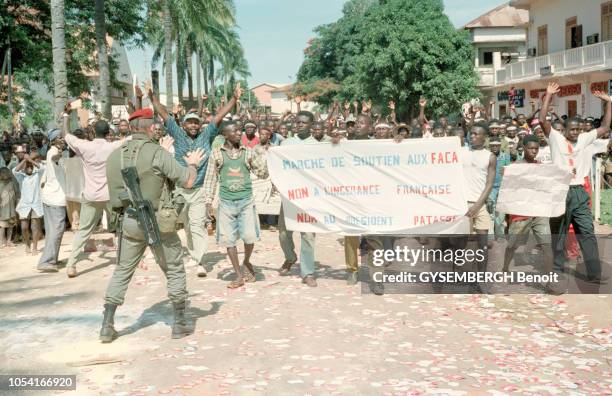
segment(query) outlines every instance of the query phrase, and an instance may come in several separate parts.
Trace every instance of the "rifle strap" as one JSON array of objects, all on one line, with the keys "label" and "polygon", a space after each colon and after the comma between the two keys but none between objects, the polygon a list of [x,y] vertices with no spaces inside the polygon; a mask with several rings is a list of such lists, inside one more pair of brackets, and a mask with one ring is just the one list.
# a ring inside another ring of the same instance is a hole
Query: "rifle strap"
[{"label": "rifle strap", "polygon": [[[128,167],[136,167],[136,164],[140,150],[145,144],[150,142],[146,140],[132,140],[126,142],[121,146],[122,150],[121,161],[121,170],[125,169],[125,161],[129,161]],[[165,203],[169,202],[171,198],[167,180],[165,180],[163,184],[162,192],[159,206],[157,209],[161,209]],[[125,190],[129,192],[129,190],[125,184],[125,182],[122,178]]]},{"label": "rifle strap", "polygon": [[[121,147],[122,152],[120,160],[121,164],[121,168],[122,172],[126,167],[136,167],[136,163],[140,150],[147,141],[141,140],[137,141],[131,140],[133,141],[126,141]],[[122,176],[122,182],[126,191],[130,194],[130,190],[128,188]],[[126,166],[125,161],[128,160],[129,162],[128,166]],[[132,200],[133,203],[133,197],[129,196]]]}]

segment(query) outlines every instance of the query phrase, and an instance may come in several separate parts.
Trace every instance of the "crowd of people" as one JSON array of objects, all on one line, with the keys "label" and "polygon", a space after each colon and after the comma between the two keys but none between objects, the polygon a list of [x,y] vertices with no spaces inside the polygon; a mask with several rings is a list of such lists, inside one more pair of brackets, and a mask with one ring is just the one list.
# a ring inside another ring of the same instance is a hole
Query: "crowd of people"
[{"label": "crowd of people", "polygon": [[[116,202],[124,183],[118,173],[130,159],[128,151],[135,147],[131,161],[146,181],[151,174],[167,178],[169,182],[150,182],[161,195],[154,198],[154,209],[160,213],[169,207],[177,218],[176,228],[184,227],[187,237],[186,258],[197,270],[198,277],[207,277],[208,237],[216,223],[216,242],[225,248],[237,276],[227,287],[236,288],[257,280],[250,258],[254,245],[260,236],[260,222],[278,233],[285,259],[279,269],[280,275],[288,275],[298,259],[291,231],[286,228],[282,208],[274,215],[258,215],[252,183],[258,179],[269,180],[265,157],[269,147],[298,144],[309,145],[325,142],[336,144],[341,140],[392,139],[399,143],[406,139],[433,139],[453,135],[460,139],[469,217],[480,248],[487,251],[491,244],[488,231],[493,230],[495,240],[508,239],[503,270],[508,271],[515,251],[526,235],[532,232],[552,269],[562,273],[567,259],[577,252],[569,232],[580,247],[587,269],[587,280],[596,283],[606,282],[600,266],[590,207],[590,179],[593,155],[612,156],[612,145],[607,137],[612,119],[611,97],[601,92],[594,93],[607,105],[602,119],[557,116],[549,106],[559,87],[553,82],[548,87],[540,110],[531,115],[515,114],[493,119],[490,115],[494,102],[484,106],[475,101],[466,104],[458,116],[428,119],[427,99],[419,100],[419,116],[406,122],[398,122],[394,102],[388,102],[389,116],[373,114],[371,101],[333,104],[326,115],[300,110],[302,98],[296,96],[297,112],[289,112],[277,117],[240,107],[241,87],[237,85],[233,95],[216,109],[208,108],[207,97],[202,98],[200,107],[187,110],[179,105],[170,110],[163,106],[149,84],[144,88],[152,107],[143,107],[144,92],[137,88],[137,105],[130,104],[130,117],[114,124],[102,119],[93,120],[86,128],[70,129],[71,105],[67,103],[60,127],[52,129],[45,135],[37,133],[2,134],[0,163],[0,249],[20,241],[28,254],[38,256],[38,272],[55,272],[59,270],[59,250],[65,229],[69,226],[75,233],[66,268],[68,278],[78,277],[79,254],[102,222],[110,232],[128,230],[117,243],[124,248],[119,261],[130,265],[117,267],[106,298],[109,310],[105,339],[110,342],[116,336],[111,326],[115,308],[122,303],[128,283],[144,253],[146,244],[122,223],[124,203]],[[495,207],[505,167],[514,163],[540,164],[555,163],[573,174],[564,216],[554,219],[529,217],[518,213],[500,213]],[[177,237],[165,245],[167,261],[162,268],[167,277],[170,299],[179,306],[178,324],[186,295],[184,284],[183,252]],[[344,242],[348,285],[358,283],[358,251],[360,247],[368,252],[390,246],[389,239],[375,236],[349,237]],[[315,234],[302,232],[299,258],[300,274],[305,284],[315,288]],[[241,267],[236,244],[243,240],[245,253]],[[375,294],[384,294],[384,285],[374,282],[370,286]],[[137,165],[139,155],[149,155],[146,165]],[[172,335],[182,336],[185,331],[179,325]],[[43,251],[39,251],[39,244],[44,235]],[[478,268],[486,271],[487,259]]]}]

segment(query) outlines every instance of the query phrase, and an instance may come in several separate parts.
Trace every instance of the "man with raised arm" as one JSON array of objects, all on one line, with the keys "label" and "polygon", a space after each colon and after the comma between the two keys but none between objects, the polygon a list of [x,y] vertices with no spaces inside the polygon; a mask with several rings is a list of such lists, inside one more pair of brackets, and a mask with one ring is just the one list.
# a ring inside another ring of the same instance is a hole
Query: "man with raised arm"
[{"label": "man with raised arm", "polygon": [[235,87],[233,97],[219,109],[206,128],[202,131],[202,123],[199,116],[195,113],[186,114],[183,118],[181,127],[177,124],[174,118],[160,102],[158,97],[153,93],[150,83],[147,83],[147,92],[156,112],[164,119],[167,132],[174,140],[175,159],[182,165],[186,166],[184,158],[187,153],[199,149],[204,150],[204,158],[197,168],[197,178],[191,187],[187,188],[182,187],[177,189],[178,194],[183,196],[185,200],[185,206],[183,210],[187,217],[185,225],[187,237],[187,246],[193,264],[198,265],[198,277],[205,277],[204,259],[208,246],[208,235],[205,224],[206,218],[206,207],[203,186],[204,179],[213,140],[218,134],[218,128],[223,119],[237,103],[243,93],[239,82]]},{"label": "man with raised arm", "polygon": [[546,122],[546,116],[553,96],[559,92],[559,85],[552,81],[547,88],[539,118],[544,134],[549,140],[552,162],[562,167],[569,167],[573,174],[566,200],[566,209],[564,215],[550,219],[554,260],[554,270],[563,274],[565,262],[565,245],[570,224],[573,225],[583,256],[587,272],[586,276],[588,282],[598,284],[605,283],[607,277],[602,276],[597,241],[594,232],[593,218],[589,206],[589,196],[584,187],[584,182],[590,171],[593,151],[590,147],[598,138],[602,138],[609,130],[612,119],[612,97],[600,91],[593,92],[595,96],[606,102],[605,116],[600,127],[583,133],[579,119],[575,117],[569,118],[565,121],[565,132],[561,133]]}]

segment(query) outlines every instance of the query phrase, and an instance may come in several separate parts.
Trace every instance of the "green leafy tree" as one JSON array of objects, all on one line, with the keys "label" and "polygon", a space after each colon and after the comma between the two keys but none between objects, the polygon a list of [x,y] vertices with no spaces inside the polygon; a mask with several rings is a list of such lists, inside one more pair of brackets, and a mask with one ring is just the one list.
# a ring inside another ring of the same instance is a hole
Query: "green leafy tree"
[{"label": "green leafy tree", "polygon": [[476,88],[477,77],[473,69],[472,57],[473,51],[467,32],[456,30],[444,13],[443,0],[389,0],[377,2],[354,0],[345,5],[343,18],[333,24],[320,27],[316,30],[318,35],[306,50],[306,57],[298,75],[298,81],[308,84],[323,79],[339,84],[341,88],[333,95],[324,95],[322,103],[329,103],[334,97],[343,100],[354,98],[368,98],[384,109],[388,100],[394,100],[397,104],[400,116],[407,117],[416,115],[420,96],[428,98],[430,110],[437,116],[459,111],[461,104],[471,98],[480,96]]},{"label": "green leafy tree", "polygon": [[[4,0],[0,15],[0,53],[4,53],[10,45],[12,52],[12,66],[20,85],[15,87],[14,98],[17,112],[25,112],[25,107],[32,105],[25,99],[35,100],[34,96],[25,94],[31,91],[28,86],[31,81],[42,82],[54,93],[58,87],[54,101],[54,112],[58,113],[62,110],[68,98],[78,96],[93,89],[92,80],[87,76],[93,71],[98,71],[98,62],[94,55],[96,51],[95,16],[95,2],[90,0],[65,0],[61,1],[35,0]],[[143,3],[126,0],[104,0],[104,19],[106,23],[106,33],[115,40],[127,45],[141,46],[144,42],[142,30],[145,15]],[[113,58],[108,57],[111,87],[118,87],[115,76],[116,62]],[[58,25],[52,25],[52,9]],[[51,41],[60,43],[54,48]],[[52,55],[56,50],[56,60]],[[42,118],[48,117],[43,113]],[[3,111],[3,103],[0,110]]]}]

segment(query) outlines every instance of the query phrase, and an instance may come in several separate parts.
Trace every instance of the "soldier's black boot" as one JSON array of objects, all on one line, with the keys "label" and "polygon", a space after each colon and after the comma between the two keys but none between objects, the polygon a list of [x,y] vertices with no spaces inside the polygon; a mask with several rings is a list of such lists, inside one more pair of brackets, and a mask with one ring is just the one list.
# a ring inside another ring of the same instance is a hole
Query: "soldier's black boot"
[{"label": "soldier's black boot", "polygon": [[117,305],[113,304],[104,304],[104,316],[99,338],[102,343],[109,343],[118,337],[118,333],[114,330],[114,317]]},{"label": "soldier's black boot", "polygon": [[172,330],[172,339],[178,339],[190,335],[193,331],[188,325],[185,316],[186,302],[180,303],[173,303],[174,313],[174,322]]}]

